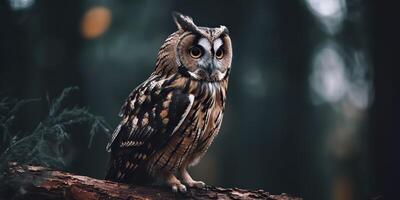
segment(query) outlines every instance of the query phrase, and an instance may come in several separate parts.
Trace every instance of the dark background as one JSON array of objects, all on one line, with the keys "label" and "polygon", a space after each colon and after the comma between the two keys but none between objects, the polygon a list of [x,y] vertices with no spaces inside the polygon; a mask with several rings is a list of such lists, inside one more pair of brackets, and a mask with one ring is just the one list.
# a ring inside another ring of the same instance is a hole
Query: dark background
[{"label": "dark background", "polygon": [[[169,34],[176,30],[170,13],[175,10],[191,16],[198,25],[205,26],[226,25],[230,30],[234,52],[226,112],[220,134],[201,163],[191,170],[194,177],[212,185],[258,189],[263,189],[272,193],[290,193],[309,199],[392,199],[395,191],[399,186],[399,156],[400,130],[398,124],[400,107],[394,103],[400,101],[396,89],[394,68],[399,66],[395,41],[399,36],[396,6],[384,1],[343,0],[251,1],[180,1],[176,0],[156,1],[112,1],[102,0],[80,1],[3,0],[0,4],[0,93],[23,99],[58,95],[65,87],[77,85],[81,88],[79,96],[72,100],[89,108],[94,113],[103,116],[113,128],[119,121],[117,114],[121,105],[129,93],[152,72],[158,49]],[[104,176],[108,155],[104,149],[108,138],[102,134],[96,137],[91,149],[87,148],[88,135],[83,129],[73,134],[66,154],[68,171],[99,178]],[[21,129],[29,129],[33,120],[41,117],[47,112],[45,103],[36,107],[27,109]]]}]

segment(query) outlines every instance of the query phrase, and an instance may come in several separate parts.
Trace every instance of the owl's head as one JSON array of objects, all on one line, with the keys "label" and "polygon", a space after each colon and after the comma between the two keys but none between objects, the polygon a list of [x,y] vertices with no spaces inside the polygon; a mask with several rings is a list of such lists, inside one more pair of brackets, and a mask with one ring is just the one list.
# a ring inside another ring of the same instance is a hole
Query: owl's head
[{"label": "owl's head", "polygon": [[[200,27],[195,25],[191,17],[180,14],[182,13],[173,12],[173,17],[178,29],[174,34],[173,33],[163,46],[170,46],[169,51],[173,51],[173,57],[170,57],[177,68],[177,72],[196,80],[213,82],[214,81],[220,81],[228,77],[232,58],[232,46],[228,30],[224,25],[216,28]],[[162,54],[161,50],[166,49],[162,47],[160,48],[159,59]],[[166,44],[173,43],[170,45]]]}]

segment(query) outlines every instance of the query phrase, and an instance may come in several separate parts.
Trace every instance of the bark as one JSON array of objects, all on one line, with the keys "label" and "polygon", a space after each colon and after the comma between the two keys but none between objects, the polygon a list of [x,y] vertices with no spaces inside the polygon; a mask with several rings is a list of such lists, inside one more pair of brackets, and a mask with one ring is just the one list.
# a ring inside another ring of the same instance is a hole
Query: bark
[{"label": "bark", "polygon": [[203,189],[198,189],[190,188],[186,194],[176,194],[170,191],[170,189],[165,187],[145,186],[136,186],[124,184],[82,176],[38,166],[29,166],[12,163],[4,175],[4,180],[2,188],[0,190],[0,199],[72,199],[81,200],[104,199],[137,199],[141,200],[148,199],[237,199],[258,199],[281,200],[296,200],[301,199],[286,194],[276,195],[272,195],[262,190],[250,190],[235,188],[225,188],[209,186]]}]

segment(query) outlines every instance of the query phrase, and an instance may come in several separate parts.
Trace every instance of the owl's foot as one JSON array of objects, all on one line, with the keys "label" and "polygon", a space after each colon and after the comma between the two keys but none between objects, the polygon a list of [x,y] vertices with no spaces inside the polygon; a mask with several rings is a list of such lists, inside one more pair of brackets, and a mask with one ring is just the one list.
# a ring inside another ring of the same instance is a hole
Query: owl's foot
[{"label": "owl's foot", "polygon": [[186,169],[182,169],[184,170],[181,170],[181,175],[183,183],[190,187],[200,188],[204,188],[205,187],[205,183],[201,181],[197,181],[193,180],[189,173],[188,173]]},{"label": "owl's foot", "polygon": [[172,185],[171,187],[173,192],[175,193],[179,192],[178,191],[182,193],[186,193],[187,191],[187,190],[186,186],[180,183],[175,183],[177,184],[172,184]]},{"label": "owl's foot", "polygon": [[191,180],[193,181],[184,181],[185,184],[190,187],[200,188],[204,188],[205,187],[205,183],[202,181],[197,181]]},{"label": "owl's foot", "polygon": [[186,193],[187,191],[187,190],[186,186],[181,183],[172,173],[166,172],[165,175],[164,174],[166,184],[171,187],[172,191],[176,193],[177,192]]}]

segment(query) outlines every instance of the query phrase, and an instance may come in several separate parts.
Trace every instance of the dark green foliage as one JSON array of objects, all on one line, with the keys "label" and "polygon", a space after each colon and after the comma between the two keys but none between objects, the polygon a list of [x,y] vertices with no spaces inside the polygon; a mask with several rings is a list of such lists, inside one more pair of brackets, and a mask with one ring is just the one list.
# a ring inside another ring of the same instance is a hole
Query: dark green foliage
[{"label": "dark green foliage", "polygon": [[67,130],[75,125],[86,123],[91,127],[89,132],[90,136],[89,145],[90,148],[95,133],[101,130],[108,134],[107,125],[103,118],[92,114],[85,108],[75,106],[71,108],[67,106],[66,99],[75,91],[79,89],[76,87],[71,87],[65,89],[59,97],[52,101],[48,99],[49,103],[49,107],[48,116],[39,122],[34,130],[27,134],[20,131],[12,131],[12,126],[16,119],[16,114],[21,108],[27,104],[31,104],[39,99],[19,100],[8,98],[1,98],[0,103],[0,154],[0,172],[7,167],[8,162],[17,162],[20,164],[32,164],[58,168],[63,168],[65,165],[63,149],[65,141],[69,138],[70,134]]}]

